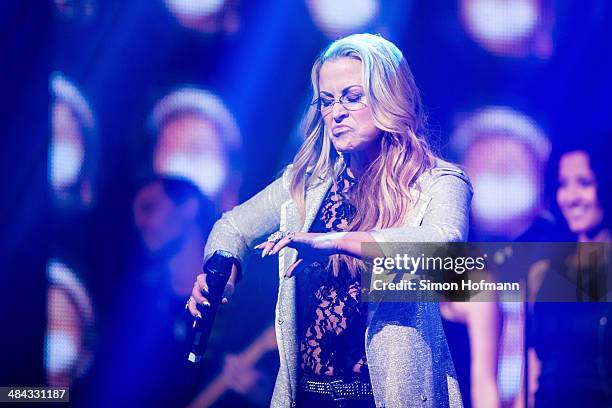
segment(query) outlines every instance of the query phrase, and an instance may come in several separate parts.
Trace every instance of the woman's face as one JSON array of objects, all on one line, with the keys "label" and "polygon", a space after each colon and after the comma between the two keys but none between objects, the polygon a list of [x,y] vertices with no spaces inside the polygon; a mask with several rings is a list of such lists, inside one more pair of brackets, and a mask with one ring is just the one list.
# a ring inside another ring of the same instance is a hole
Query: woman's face
[{"label": "woman's face", "polygon": [[[327,135],[331,140],[336,150],[342,153],[376,153],[379,144],[377,142],[383,132],[375,126],[367,98],[364,94],[362,75],[362,61],[347,57],[340,57],[323,63],[319,73],[319,96],[323,106],[333,103],[328,109],[323,108],[322,113]],[[357,104],[357,110],[348,110],[337,101],[342,97],[348,102],[361,102],[361,105]],[[331,102],[335,99],[336,103]]]},{"label": "woman's face", "polygon": [[562,213],[566,220],[571,231],[577,234],[583,234],[591,232],[600,226],[603,219],[603,211],[597,196],[597,182],[595,176],[590,167],[588,155],[581,151],[574,151],[564,154],[561,158],[559,165],[559,172],[558,176],[559,186],[557,192],[557,201]]}]

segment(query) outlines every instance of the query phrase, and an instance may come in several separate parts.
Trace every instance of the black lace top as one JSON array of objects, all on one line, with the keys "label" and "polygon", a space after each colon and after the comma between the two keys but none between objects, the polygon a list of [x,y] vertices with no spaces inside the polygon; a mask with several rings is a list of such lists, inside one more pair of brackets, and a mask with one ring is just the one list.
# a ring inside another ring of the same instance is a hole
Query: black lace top
[{"label": "black lace top", "polygon": [[[352,278],[345,263],[341,265],[339,276],[335,277],[326,259],[311,264],[298,276],[300,321],[300,366],[302,374],[310,378],[320,379],[339,378],[346,380],[352,380],[357,378],[368,379],[367,365],[364,342],[366,322],[367,305],[360,303],[361,288],[359,275]],[[332,185],[323,201],[310,232],[345,231],[356,210],[351,203],[351,193],[356,181],[345,172],[338,179],[338,186]]]}]

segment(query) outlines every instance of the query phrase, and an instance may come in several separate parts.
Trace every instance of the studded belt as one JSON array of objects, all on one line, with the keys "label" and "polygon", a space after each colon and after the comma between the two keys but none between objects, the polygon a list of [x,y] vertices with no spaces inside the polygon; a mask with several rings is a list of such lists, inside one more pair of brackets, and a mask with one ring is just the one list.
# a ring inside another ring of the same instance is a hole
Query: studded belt
[{"label": "studded belt", "polygon": [[303,380],[301,383],[301,390],[306,393],[315,394],[324,398],[336,401],[341,400],[358,398],[366,396],[373,396],[372,388],[370,383],[357,380],[352,382],[345,382],[342,380],[336,380],[327,382],[323,381]]}]

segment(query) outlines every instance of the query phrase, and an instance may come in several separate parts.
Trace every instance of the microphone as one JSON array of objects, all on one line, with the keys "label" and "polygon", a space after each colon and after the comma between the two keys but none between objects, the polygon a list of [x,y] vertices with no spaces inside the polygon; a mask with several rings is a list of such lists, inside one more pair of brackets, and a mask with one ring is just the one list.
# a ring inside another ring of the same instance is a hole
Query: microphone
[{"label": "microphone", "polygon": [[193,327],[193,340],[190,352],[188,356],[188,360],[193,363],[197,363],[202,360],[211,333],[212,327],[217,310],[222,300],[224,290],[226,286],[231,273],[232,267],[236,260],[233,255],[226,251],[218,250],[212,256],[206,264],[204,270],[206,277],[206,283],[208,287],[208,293],[207,298],[211,306],[206,306],[198,305],[202,315],[201,319],[196,318]]}]

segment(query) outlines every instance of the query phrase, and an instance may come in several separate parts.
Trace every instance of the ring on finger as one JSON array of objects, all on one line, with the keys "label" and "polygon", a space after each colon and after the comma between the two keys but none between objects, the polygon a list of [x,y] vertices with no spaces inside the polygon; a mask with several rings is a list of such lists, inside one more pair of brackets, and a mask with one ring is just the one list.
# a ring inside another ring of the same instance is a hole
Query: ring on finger
[{"label": "ring on finger", "polygon": [[279,241],[289,234],[291,234],[289,232],[285,231],[279,231],[281,230],[277,231],[268,236],[268,239],[267,237],[266,242],[270,242],[275,243]]}]

